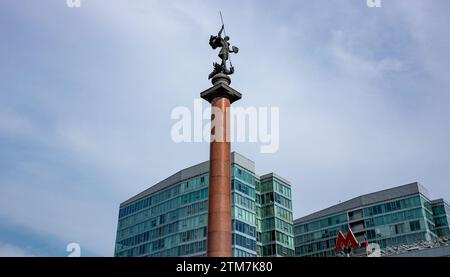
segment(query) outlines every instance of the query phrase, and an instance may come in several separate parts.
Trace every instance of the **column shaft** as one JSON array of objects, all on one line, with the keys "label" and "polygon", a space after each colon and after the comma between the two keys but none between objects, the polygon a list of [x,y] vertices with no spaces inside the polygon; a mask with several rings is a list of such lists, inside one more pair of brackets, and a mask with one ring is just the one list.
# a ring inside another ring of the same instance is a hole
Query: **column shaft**
[{"label": "column shaft", "polygon": [[222,117],[212,116],[212,121],[216,120],[215,125],[213,124],[211,130],[212,137],[217,134],[216,140],[212,140],[210,144],[210,161],[209,194],[208,232],[207,243],[207,257],[231,257],[232,253],[231,198],[231,177],[230,142],[228,138],[229,131],[229,114],[230,100],[225,97],[217,97],[212,102],[212,109],[219,109],[222,113]]}]

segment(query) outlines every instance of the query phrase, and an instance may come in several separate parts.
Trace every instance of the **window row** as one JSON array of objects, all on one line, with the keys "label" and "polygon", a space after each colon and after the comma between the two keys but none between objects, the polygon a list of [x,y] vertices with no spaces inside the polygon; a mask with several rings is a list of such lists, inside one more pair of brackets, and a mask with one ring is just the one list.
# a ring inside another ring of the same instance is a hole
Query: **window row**
[{"label": "window row", "polygon": [[121,218],[138,211],[157,204],[173,197],[188,190],[191,190],[199,187],[208,184],[208,175],[205,175],[197,177],[176,185],[161,192],[150,197],[146,198],[134,203],[120,209],[119,214],[119,218]]},{"label": "window row", "polygon": [[274,185],[275,191],[291,200],[292,197],[291,192],[291,188],[289,186],[281,184],[280,182],[276,181],[274,181]]},{"label": "window row", "polygon": [[276,216],[281,218],[289,222],[292,222],[293,218],[292,212],[283,208],[282,208],[278,206],[274,206],[275,210],[275,212]]},{"label": "window row", "polygon": [[344,223],[348,222],[347,221],[347,214],[343,213],[345,214],[340,214],[328,217],[327,218],[311,222],[306,224],[296,225],[294,228],[294,233],[296,234],[300,234],[305,233],[332,226]]},{"label": "window row", "polygon": [[180,232],[184,230],[201,227],[206,225],[207,221],[207,214],[194,217],[170,224],[148,231],[141,233],[123,240],[122,240],[117,243],[121,249],[141,243],[146,241],[150,241],[154,240],[163,236],[167,236],[171,234]]},{"label": "window row", "polygon": [[255,183],[255,178],[253,174],[246,170],[236,165],[233,165],[232,174],[233,177],[236,177],[248,183],[249,184],[254,185]]},{"label": "window row", "polygon": [[260,183],[256,188],[258,191],[259,192],[262,194],[266,192],[269,192],[274,191],[274,187],[273,180],[268,180],[270,181],[265,181]]},{"label": "window row", "polygon": [[240,221],[238,220],[232,220],[233,231],[234,230],[243,233],[250,236],[255,237],[256,229],[255,227],[248,224]]},{"label": "window row", "polygon": [[233,242],[232,240],[233,245],[237,245],[248,249],[254,251],[256,251],[256,240],[255,238],[251,239],[240,235],[238,234],[233,234]]},{"label": "window row", "polygon": [[252,187],[239,181],[240,180],[233,179],[231,183],[231,189],[245,194],[249,196],[250,198],[255,199],[255,189]]},{"label": "window row", "polygon": [[286,247],[279,244],[277,244],[276,247],[277,251],[277,255],[284,257],[293,257],[295,255],[295,251],[293,245],[291,249],[291,247]]},{"label": "window row", "polygon": [[427,240],[426,239],[425,233],[414,233],[416,234],[412,234],[400,236],[389,238],[377,240],[372,241],[379,244],[381,248],[384,248],[397,245],[404,244],[410,244],[419,241]]},{"label": "window row", "polygon": [[[206,227],[196,229],[187,231],[176,234],[172,236],[146,243],[139,246],[131,249],[134,254],[132,255],[137,256],[148,255],[154,252],[161,250],[165,248],[172,248],[177,246],[182,243],[185,243],[191,241],[198,240],[206,238],[207,234]],[[125,248],[125,246],[129,247],[139,243],[127,245],[121,244],[124,242],[121,242],[120,246],[116,248],[116,253],[121,249]]]},{"label": "window row", "polygon": [[416,196],[414,197],[408,198],[390,202],[377,205],[365,208],[364,213],[365,217],[390,212],[403,209],[421,206],[420,196]]},{"label": "window row", "polygon": [[277,250],[276,245],[274,242],[273,244],[265,245],[263,247],[263,251],[262,251],[263,256],[271,256],[276,255]]},{"label": "window row", "polygon": [[262,207],[256,211],[260,213],[258,216],[258,217],[262,218],[269,217],[273,217],[274,215],[274,206],[273,205],[269,206]]},{"label": "window row", "polygon": [[447,216],[443,215],[445,216],[436,217],[434,218],[435,226],[436,227],[449,226],[447,218]]},{"label": "window row", "polygon": [[257,256],[253,253],[248,252],[237,248],[236,247],[233,251],[233,256],[236,257],[255,257]]},{"label": "window row", "polygon": [[232,203],[233,205],[236,204],[244,207],[250,210],[254,211],[255,209],[255,201],[241,195],[237,193],[233,193]]},{"label": "window row", "polygon": [[417,231],[422,229],[421,226],[419,219],[408,223],[401,223],[390,225],[381,226],[374,229],[368,230],[366,232],[367,238],[370,240],[380,238],[384,238],[412,232]]},{"label": "window row", "polygon": [[256,203],[263,205],[269,204],[273,204],[275,202],[287,208],[287,209],[291,209],[292,208],[292,204],[291,200],[275,192],[270,192],[259,195],[256,195]]},{"label": "window row", "polygon": [[262,219],[261,221],[261,225],[260,227],[261,231],[263,231],[275,229],[275,218],[273,217],[269,217],[271,218]]},{"label": "window row", "polygon": [[196,254],[199,256],[203,256],[205,255],[206,247],[206,240],[202,240],[204,241],[200,241],[187,244],[156,252],[149,255],[147,256],[152,257],[176,257],[185,256],[189,255]]},{"label": "window row", "polygon": [[293,237],[277,231],[276,234],[276,240],[279,242],[289,246],[293,248],[294,246],[294,239]]},{"label": "window row", "polygon": [[267,192],[269,193],[264,193],[260,195],[256,195],[256,203],[261,204],[259,205],[273,204],[274,200],[274,193],[272,192]]},{"label": "window row", "polygon": [[446,210],[444,205],[442,204],[440,205],[436,205],[432,207],[433,215],[436,216],[440,215],[444,215],[446,214]]},{"label": "window row", "polygon": [[262,231],[261,236],[260,241],[264,244],[274,241],[276,241],[276,232],[275,230],[271,230],[273,231],[263,232]]},{"label": "window row", "polygon": [[[207,234],[207,230],[206,225],[205,227],[199,228],[178,233],[168,237],[161,239],[145,244],[146,248],[144,246],[145,253],[150,252],[156,251],[162,248],[167,247],[171,247],[190,241],[206,238]],[[145,242],[152,238],[149,237],[150,232],[146,232],[139,235],[125,240],[120,242],[116,246],[116,251],[126,248]],[[139,255],[145,254],[139,251]]]},{"label": "window row", "polygon": [[161,215],[159,214],[167,213],[167,211],[175,209],[184,205],[188,204],[202,200],[206,200],[208,197],[208,188],[205,188],[198,190],[185,194],[162,203],[147,210],[143,211],[131,216],[119,220],[119,228],[124,228],[130,225],[143,220],[150,216]]},{"label": "window row", "polygon": [[311,242],[316,240],[320,240],[328,238],[336,238],[339,232],[340,231],[345,234],[347,233],[348,229],[349,229],[348,224],[344,224],[331,228],[325,229],[318,231],[305,234],[301,235],[295,237],[295,244],[297,245],[302,244],[307,242]]},{"label": "window row", "polygon": [[289,248],[278,244],[273,243],[275,244],[271,244],[263,246],[263,248],[262,252],[263,256],[275,256],[277,255],[285,257],[290,257],[295,255],[295,252],[293,248]]},{"label": "window row", "polygon": [[253,213],[243,209],[236,206],[232,208],[232,217],[241,221],[245,221],[247,223],[251,225],[255,225],[256,216],[255,213]]},{"label": "window row", "polygon": [[[122,226],[130,225],[135,216],[139,216],[142,214],[140,213],[123,220],[124,221],[131,221],[119,225],[120,230],[118,232],[117,237],[120,239],[127,236],[137,233],[142,232],[149,229],[158,227],[160,225],[179,220],[180,218],[184,218],[207,211],[208,209],[207,201],[204,201],[196,203],[178,209],[149,219],[145,221],[130,227],[125,228]],[[145,212],[145,217],[148,217],[149,211]]]},{"label": "window row", "polygon": [[293,224],[291,223],[286,222],[286,221],[275,218],[275,223],[276,229],[281,230],[289,234],[292,234],[293,236]]},{"label": "window row", "polygon": [[400,212],[395,213],[377,217],[371,218],[365,220],[365,226],[367,227],[371,227],[389,224],[401,221],[404,221],[412,219],[422,218],[423,216],[423,209],[419,208],[415,209],[409,210],[408,211]]},{"label": "window row", "polygon": [[274,193],[274,198],[275,202],[288,209],[292,209],[292,201],[289,199],[283,196],[278,193]]},{"label": "window row", "polygon": [[298,256],[302,256],[309,255],[314,252],[327,250],[332,248],[334,249],[336,245],[336,238],[331,238],[323,241],[317,242],[316,242],[296,247],[296,252]]}]

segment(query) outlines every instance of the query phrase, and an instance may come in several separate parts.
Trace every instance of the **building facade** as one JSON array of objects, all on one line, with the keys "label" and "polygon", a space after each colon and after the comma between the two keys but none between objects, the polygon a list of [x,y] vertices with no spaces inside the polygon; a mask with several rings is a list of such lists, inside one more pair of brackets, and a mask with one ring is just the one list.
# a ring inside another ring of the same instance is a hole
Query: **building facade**
[{"label": "building facade", "polygon": [[[115,256],[121,257],[142,256],[160,256],[164,257],[189,256],[206,256],[207,223],[208,219],[208,206],[209,162],[204,162],[194,166],[184,169],[124,202],[120,206],[115,249]],[[231,157],[232,221],[232,246],[233,256],[240,257],[273,256],[286,256],[294,254],[291,188],[289,182],[274,174],[268,174],[260,177],[256,175],[254,162],[238,154],[233,152]]]},{"label": "building facade", "polygon": [[260,181],[256,183],[257,225],[257,237],[258,247],[257,252],[258,256],[273,256],[277,257],[284,256],[294,256],[295,252],[294,247],[292,201],[291,189],[288,181],[272,173],[260,177]]},{"label": "building facade", "polygon": [[[448,230],[448,204],[442,200],[430,201],[429,195],[426,189],[418,183],[413,183],[361,196],[298,219],[294,221],[295,247],[295,256],[336,256],[335,249],[338,231],[345,233],[351,228],[358,241],[363,242],[366,238],[369,243],[378,243],[382,249],[392,246],[420,241],[429,241],[444,235]],[[359,248],[356,252],[365,250]]]},{"label": "building facade", "polygon": [[439,199],[431,201],[432,208],[435,225],[435,230],[437,236],[442,237],[450,236],[450,230],[449,226],[450,218],[450,206],[448,202],[443,199]]}]

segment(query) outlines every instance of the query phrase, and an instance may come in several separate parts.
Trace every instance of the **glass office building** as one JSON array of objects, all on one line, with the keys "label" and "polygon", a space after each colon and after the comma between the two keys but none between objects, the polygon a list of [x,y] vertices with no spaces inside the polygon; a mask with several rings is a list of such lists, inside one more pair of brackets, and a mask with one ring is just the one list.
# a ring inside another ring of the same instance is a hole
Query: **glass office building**
[{"label": "glass office building", "polygon": [[[184,169],[124,202],[120,206],[115,249],[115,255],[120,257],[141,256],[206,256],[206,245],[208,210],[208,204],[209,162],[203,162],[192,167]],[[274,174],[268,174],[260,177],[255,174],[254,162],[234,152],[231,156],[232,221],[233,235],[232,245],[233,255],[238,257],[275,256],[286,256],[294,254],[291,191],[289,182]]]},{"label": "glass office building", "polygon": [[410,184],[361,196],[298,219],[294,221],[295,247],[295,256],[336,256],[335,249],[338,231],[345,233],[351,228],[358,241],[362,242],[366,239],[371,243],[378,243],[382,249],[392,246],[420,241],[429,241],[444,235],[448,232],[448,218],[449,213],[448,204],[442,200],[430,201],[429,195],[426,189],[418,183]]},{"label": "glass office building", "polygon": [[435,232],[437,236],[442,237],[450,236],[450,230],[449,226],[450,218],[450,206],[448,202],[447,202],[443,199],[432,200],[431,202],[434,220],[435,226]]},{"label": "glass office building", "polygon": [[256,197],[257,227],[258,256],[294,256],[294,248],[292,202],[291,189],[289,183],[282,178],[274,174],[270,174],[261,176],[260,181],[256,183],[257,193]]}]

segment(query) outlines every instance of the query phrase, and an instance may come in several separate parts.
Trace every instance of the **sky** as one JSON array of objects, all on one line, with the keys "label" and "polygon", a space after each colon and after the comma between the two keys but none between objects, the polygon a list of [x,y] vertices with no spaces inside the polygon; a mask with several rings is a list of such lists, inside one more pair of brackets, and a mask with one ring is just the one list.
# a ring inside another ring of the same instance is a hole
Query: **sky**
[{"label": "sky", "polygon": [[113,256],[119,204],[132,196],[184,168],[209,159],[209,143],[173,143],[170,134],[172,126],[171,111],[178,106],[193,108],[194,99],[211,85],[207,78],[217,54],[208,44],[209,36],[218,32],[220,25],[219,9],[223,12],[227,34],[240,51],[232,57],[236,71],[232,78],[232,86],[244,95],[234,106],[278,107],[280,114],[280,148],[275,154],[260,153],[259,143],[234,143],[231,148],[256,162],[256,174],[276,173],[292,182],[294,219],[363,194],[418,181],[429,190],[431,198],[450,198],[450,76],[450,25],[448,21],[450,2],[446,0],[382,0],[381,8],[369,8],[364,0],[264,1],[215,1],[81,0],[80,8],[69,8],[64,0],[3,0],[0,12],[0,256],[67,256],[66,246],[73,242],[79,243],[82,256]]}]

